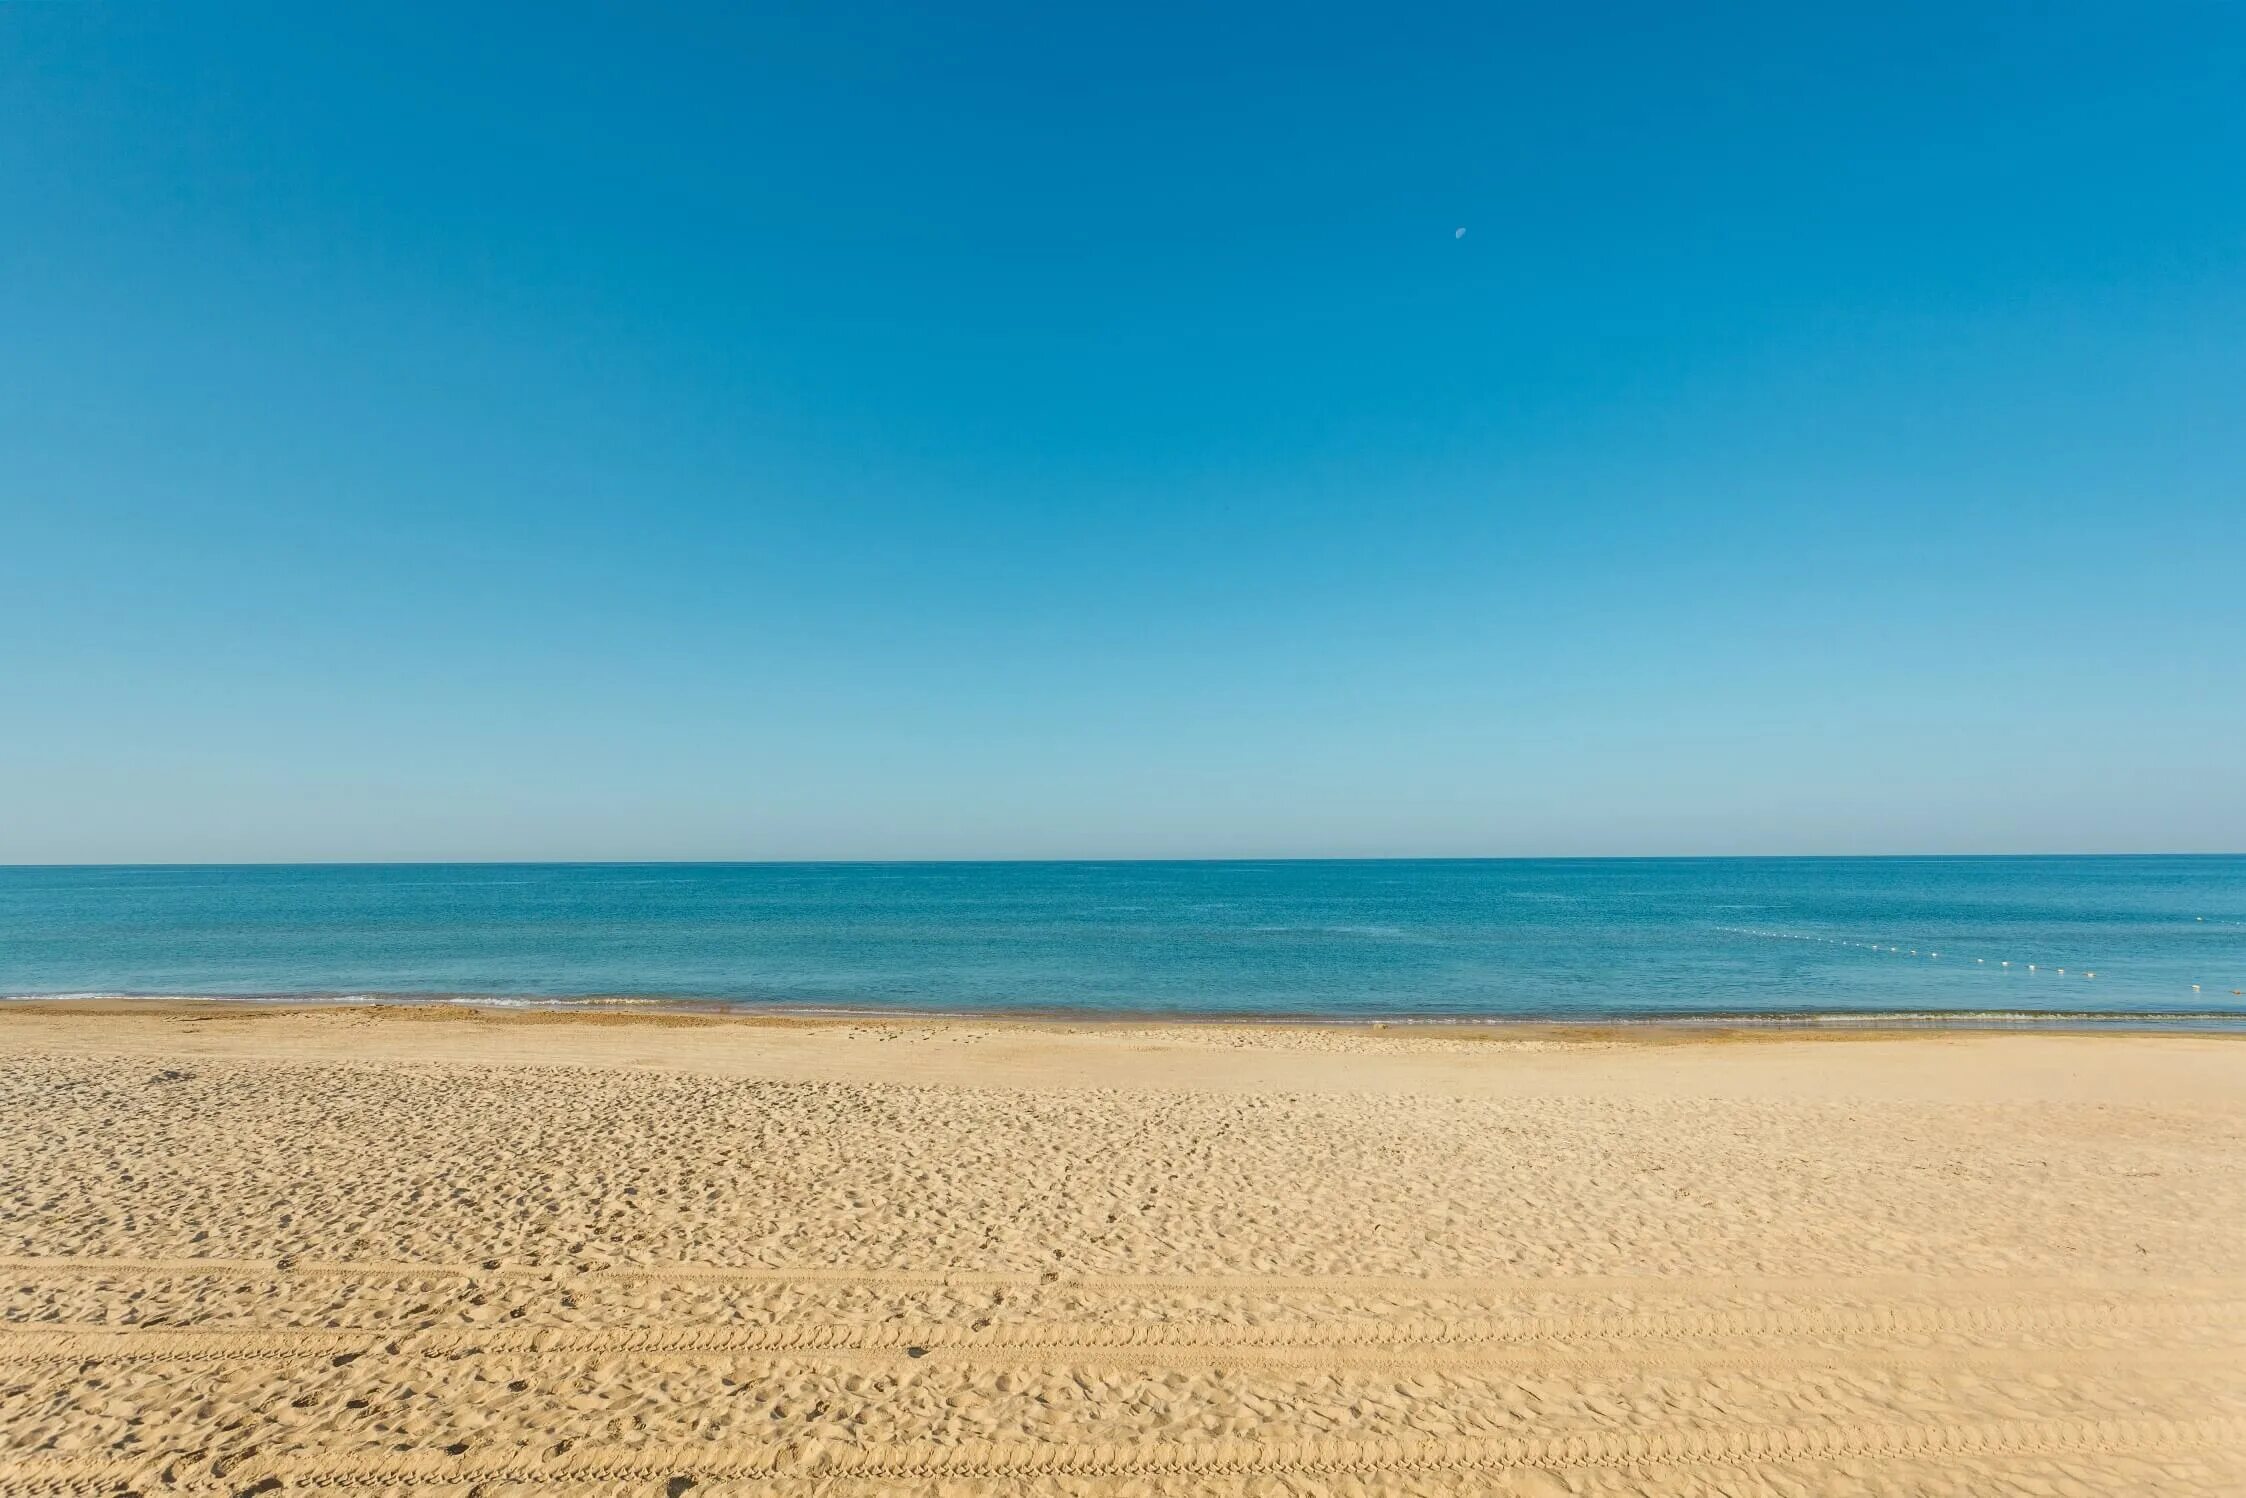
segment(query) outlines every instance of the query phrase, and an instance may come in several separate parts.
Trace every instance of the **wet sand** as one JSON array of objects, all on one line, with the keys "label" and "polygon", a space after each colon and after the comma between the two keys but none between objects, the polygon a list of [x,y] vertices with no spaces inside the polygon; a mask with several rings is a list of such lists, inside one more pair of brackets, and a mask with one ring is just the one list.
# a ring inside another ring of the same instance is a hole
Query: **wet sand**
[{"label": "wet sand", "polygon": [[2246,1039],[2177,1035],[1406,1029],[841,1021],[68,1004],[0,1007],[0,1491],[558,1493],[2238,1493],[2246,1485]]}]

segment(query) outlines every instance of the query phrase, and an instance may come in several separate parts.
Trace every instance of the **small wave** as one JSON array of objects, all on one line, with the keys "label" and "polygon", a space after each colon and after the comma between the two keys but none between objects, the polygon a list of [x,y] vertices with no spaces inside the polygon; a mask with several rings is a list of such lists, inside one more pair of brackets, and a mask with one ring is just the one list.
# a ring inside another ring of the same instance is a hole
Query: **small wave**
[{"label": "small wave", "polygon": [[1265,924],[1246,928],[1258,934],[1295,934],[1357,936],[1390,939],[1405,939],[1415,934],[1400,926],[1373,924]]},{"label": "small wave", "polygon": [[185,1004],[362,1005],[400,1002],[396,996],[355,993],[177,993],[128,991],[72,991],[0,994],[0,1003],[24,1003],[115,1002],[157,1004]]},{"label": "small wave", "polygon": [[0,1002],[22,1003],[45,1002],[125,1001],[159,1003],[243,1002],[237,995],[140,993],[116,991],[71,991],[0,994]]}]

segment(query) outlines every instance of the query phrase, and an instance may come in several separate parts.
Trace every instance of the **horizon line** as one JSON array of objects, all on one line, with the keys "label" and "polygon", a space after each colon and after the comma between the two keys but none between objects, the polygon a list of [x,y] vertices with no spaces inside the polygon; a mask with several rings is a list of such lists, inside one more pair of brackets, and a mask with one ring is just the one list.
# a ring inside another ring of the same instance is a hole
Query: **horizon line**
[{"label": "horizon line", "polygon": [[2069,850],[2020,852],[1739,853],[1681,854],[1189,855],[929,857],[731,858],[450,858],[27,861],[0,863],[0,870],[71,869],[375,868],[408,867],[771,867],[1175,864],[1509,863],[1867,861],[1976,861],[2113,858],[2246,858],[2246,850]]}]

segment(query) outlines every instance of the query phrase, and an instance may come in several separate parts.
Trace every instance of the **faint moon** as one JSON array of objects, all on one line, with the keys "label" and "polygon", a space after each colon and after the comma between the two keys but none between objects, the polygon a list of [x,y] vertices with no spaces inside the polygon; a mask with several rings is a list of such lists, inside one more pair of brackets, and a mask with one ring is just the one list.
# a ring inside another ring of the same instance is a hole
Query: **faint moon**
[{"label": "faint moon", "polygon": [[1464,227],[1459,227],[1454,230],[1454,240],[1459,239],[1463,239],[1467,231]]}]

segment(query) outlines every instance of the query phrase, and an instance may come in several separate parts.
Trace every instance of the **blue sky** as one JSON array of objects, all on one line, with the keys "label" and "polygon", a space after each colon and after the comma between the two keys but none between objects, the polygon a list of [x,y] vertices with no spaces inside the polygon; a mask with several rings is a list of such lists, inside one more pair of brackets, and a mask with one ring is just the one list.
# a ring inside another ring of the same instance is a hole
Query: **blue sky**
[{"label": "blue sky", "polygon": [[0,32],[0,860],[1508,854],[2229,849],[2246,843],[2246,12],[2230,5],[1306,6],[1219,7],[7,6]]}]

